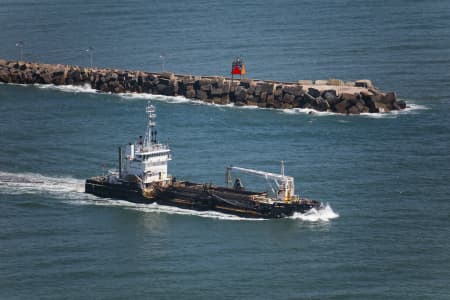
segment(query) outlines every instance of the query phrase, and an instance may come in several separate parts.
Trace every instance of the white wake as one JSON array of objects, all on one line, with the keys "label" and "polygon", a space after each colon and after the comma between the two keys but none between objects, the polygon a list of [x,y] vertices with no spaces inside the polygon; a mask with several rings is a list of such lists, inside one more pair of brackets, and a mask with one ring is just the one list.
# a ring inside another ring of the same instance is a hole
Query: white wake
[{"label": "white wake", "polygon": [[15,195],[22,194],[47,194],[62,195],[79,194],[84,192],[84,181],[70,177],[51,177],[33,173],[22,173],[20,174],[4,172],[0,171],[0,192],[7,194],[11,194]]},{"label": "white wake", "polygon": [[[162,205],[156,203],[148,204],[136,204],[129,201],[100,198],[93,195],[84,193],[84,180],[68,177],[47,176],[34,173],[13,173],[0,171],[0,194],[19,195],[35,194],[62,199],[67,202],[74,205],[85,205],[116,206],[148,213],[161,213],[181,215],[188,215],[209,218],[224,220],[241,220],[252,221],[265,219],[257,219],[245,218],[214,211],[198,211]],[[328,204],[322,209],[317,210],[313,209],[305,214],[297,213],[289,219],[298,219],[311,222],[326,221],[336,218],[339,215],[334,212]]]}]

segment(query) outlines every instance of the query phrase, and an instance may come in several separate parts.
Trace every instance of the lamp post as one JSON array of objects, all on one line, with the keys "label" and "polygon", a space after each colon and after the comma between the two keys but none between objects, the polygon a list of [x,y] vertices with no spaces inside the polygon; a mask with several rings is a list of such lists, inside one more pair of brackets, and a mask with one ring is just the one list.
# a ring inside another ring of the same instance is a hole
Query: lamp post
[{"label": "lamp post", "polygon": [[162,54],[159,56],[161,60],[161,67],[163,73],[165,70],[165,56]]},{"label": "lamp post", "polygon": [[20,48],[19,49],[19,60],[22,61],[23,59],[23,53],[24,41],[19,41],[16,43],[16,47]]},{"label": "lamp post", "polygon": [[90,66],[92,69],[93,65],[94,53],[94,48],[91,46],[87,48],[86,51],[89,54],[90,58]]}]

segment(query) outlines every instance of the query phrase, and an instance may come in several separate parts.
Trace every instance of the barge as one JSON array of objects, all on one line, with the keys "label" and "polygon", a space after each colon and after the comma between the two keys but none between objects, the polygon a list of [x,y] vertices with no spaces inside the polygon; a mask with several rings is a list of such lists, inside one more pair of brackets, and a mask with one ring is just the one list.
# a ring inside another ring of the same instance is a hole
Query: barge
[{"label": "barge", "polygon": [[[148,120],[147,128],[144,137],[140,136],[136,143],[129,143],[126,147],[125,156],[119,146],[118,157],[119,165],[118,170],[111,170],[105,175],[93,177],[86,180],[85,185],[85,192],[104,198],[118,199],[132,202],[149,204],[153,203],[200,211],[215,211],[247,218],[280,218],[292,216],[296,213],[305,213],[312,209],[322,209],[323,205],[318,201],[300,197],[295,194],[294,178],[284,174],[284,163],[282,162],[280,174],[233,166],[227,166],[226,171],[226,186],[180,181],[168,174],[168,163],[172,158],[169,146],[158,142],[156,138],[155,121],[156,115],[154,106],[149,102],[146,109]],[[242,173],[261,177],[271,183],[271,193],[265,192],[250,191],[245,189],[240,178],[233,178],[234,173]]]}]

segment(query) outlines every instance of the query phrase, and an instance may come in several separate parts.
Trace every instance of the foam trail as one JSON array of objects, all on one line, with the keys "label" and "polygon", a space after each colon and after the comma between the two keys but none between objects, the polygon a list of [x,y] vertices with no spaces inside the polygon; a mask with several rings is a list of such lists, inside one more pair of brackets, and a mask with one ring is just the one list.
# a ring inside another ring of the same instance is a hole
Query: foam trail
[{"label": "foam trail", "polygon": [[158,213],[180,215],[195,216],[199,217],[223,220],[255,221],[261,221],[267,219],[256,219],[244,218],[219,212],[213,211],[200,211],[185,209],[169,206],[161,205],[156,203],[146,204],[138,204],[122,200],[117,200],[109,199],[99,198],[95,201],[89,200],[82,200],[72,201],[70,202],[76,205],[93,205],[117,207],[121,207],[127,209],[139,211],[147,213]]},{"label": "foam trail", "polygon": [[[257,219],[245,218],[214,211],[198,211],[162,205],[156,203],[148,204],[138,204],[122,200],[117,200],[100,198],[93,195],[84,193],[84,180],[67,177],[52,177],[34,173],[12,173],[0,171],[0,193],[14,195],[35,194],[48,196],[58,198],[62,198],[67,202],[77,205],[87,205],[116,206],[148,213],[161,213],[181,215],[187,215],[224,220],[242,220],[249,221],[266,220],[264,219]],[[338,217],[328,204],[324,208],[317,210],[313,209],[304,214],[297,213],[290,219],[298,219],[311,222],[326,221]]]},{"label": "foam trail", "polygon": [[218,212],[210,211],[196,211],[161,205],[155,203],[151,204],[136,204],[129,201],[100,198],[93,195],[84,193],[84,180],[77,179],[70,177],[52,177],[34,173],[12,173],[0,171],[0,194],[19,195],[33,194],[44,195],[57,198],[64,198],[67,202],[77,205],[89,205],[116,206],[151,213],[162,213],[182,215],[188,215],[225,220],[256,220],[254,219],[243,218]]},{"label": "foam trail", "polygon": [[330,205],[327,203],[324,207],[317,209],[314,208],[304,213],[294,213],[294,215],[288,218],[293,219],[299,219],[303,221],[312,222],[327,222],[331,220],[339,217],[339,214],[335,213],[332,209]]},{"label": "foam trail", "polygon": [[65,193],[80,193],[84,192],[84,181],[70,177],[50,177],[33,173],[25,173],[19,174],[4,172],[0,171],[0,191],[7,194],[19,194],[42,193],[58,194]]}]

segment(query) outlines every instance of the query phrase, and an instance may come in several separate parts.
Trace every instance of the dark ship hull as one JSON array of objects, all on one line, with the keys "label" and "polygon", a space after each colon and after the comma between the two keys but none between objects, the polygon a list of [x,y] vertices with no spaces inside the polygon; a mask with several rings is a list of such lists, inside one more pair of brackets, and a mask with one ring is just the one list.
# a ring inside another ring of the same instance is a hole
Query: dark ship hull
[{"label": "dark ship hull", "polygon": [[288,202],[274,201],[265,193],[247,191],[209,185],[186,182],[177,182],[171,183],[166,186],[154,186],[150,188],[143,189],[138,182],[119,181],[114,183],[108,182],[106,177],[101,176],[92,178],[86,180],[85,187],[85,192],[104,198],[108,198],[126,200],[135,203],[155,203],[187,209],[201,211],[215,211],[247,218],[280,218],[292,216],[295,212],[304,213],[313,208],[317,209],[321,207],[321,203],[317,201],[303,198],[293,201]]}]

